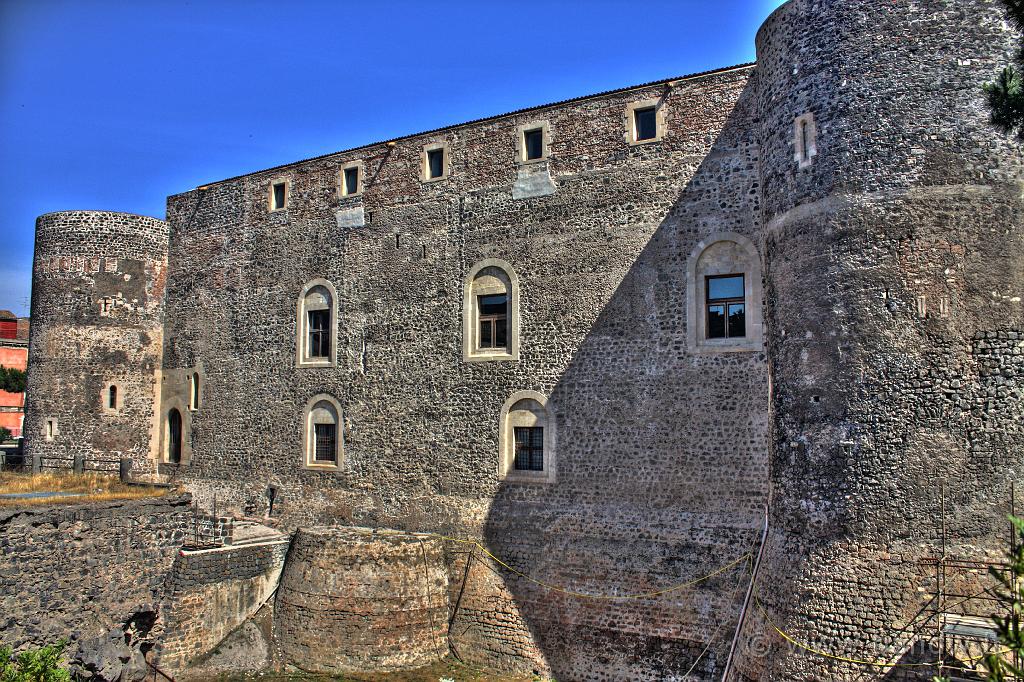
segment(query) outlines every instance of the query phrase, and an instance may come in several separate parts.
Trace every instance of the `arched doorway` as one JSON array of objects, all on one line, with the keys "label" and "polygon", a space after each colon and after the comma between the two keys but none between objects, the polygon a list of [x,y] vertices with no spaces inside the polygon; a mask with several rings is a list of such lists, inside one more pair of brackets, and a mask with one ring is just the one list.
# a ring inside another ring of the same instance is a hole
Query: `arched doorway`
[{"label": "arched doorway", "polygon": [[176,464],[181,463],[182,441],[182,418],[178,409],[172,408],[168,414],[168,462]]}]

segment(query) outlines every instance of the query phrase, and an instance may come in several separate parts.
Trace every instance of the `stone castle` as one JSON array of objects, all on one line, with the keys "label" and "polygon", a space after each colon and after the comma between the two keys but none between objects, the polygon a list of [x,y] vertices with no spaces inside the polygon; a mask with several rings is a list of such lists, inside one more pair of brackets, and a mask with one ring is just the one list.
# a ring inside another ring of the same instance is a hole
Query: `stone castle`
[{"label": "stone castle", "polygon": [[[563,680],[843,680],[912,678],[918,643],[931,635],[915,625],[932,575],[922,563],[942,544],[949,555],[993,558],[1003,547],[1009,485],[1020,477],[1024,437],[1024,150],[990,126],[982,87],[1009,59],[1016,41],[996,0],[790,0],[767,19],[757,35],[757,62],[573,99],[352,149],[204,185],[168,198],[166,220],[110,212],[74,211],[46,214],[37,221],[25,454],[35,459],[131,457],[137,474],[184,483],[202,505],[275,520],[284,527],[359,526],[473,539],[529,578],[451,554],[445,557],[450,604],[447,640],[465,659],[505,669],[542,671]],[[776,628],[810,648],[835,654],[831,659],[785,641]]]}]

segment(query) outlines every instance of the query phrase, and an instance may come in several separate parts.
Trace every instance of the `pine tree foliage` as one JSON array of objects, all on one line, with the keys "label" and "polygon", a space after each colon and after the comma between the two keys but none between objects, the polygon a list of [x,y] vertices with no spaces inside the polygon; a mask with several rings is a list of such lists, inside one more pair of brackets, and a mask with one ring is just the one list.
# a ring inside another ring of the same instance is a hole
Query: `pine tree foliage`
[{"label": "pine tree foliage", "polygon": [[1022,35],[1020,48],[1016,60],[1017,64],[1005,67],[995,81],[984,86],[991,112],[991,122],[1007,133],[1015,132],[1020,139],[1024,140],[1024,0],[1002,0],[1006,7],[1009,20]]}]

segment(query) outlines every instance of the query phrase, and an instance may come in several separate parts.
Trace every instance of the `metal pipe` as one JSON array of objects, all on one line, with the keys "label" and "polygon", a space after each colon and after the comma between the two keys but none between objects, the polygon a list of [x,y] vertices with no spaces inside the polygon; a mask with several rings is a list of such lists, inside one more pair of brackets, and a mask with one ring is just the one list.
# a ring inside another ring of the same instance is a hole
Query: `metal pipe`
[{"label": "metal pipe", "polygon": [[759,549],[752,570],[751,579],[747,589],[743,605],[738,620],[721,680],[727,682],[727,678],[730,671],[738,639],[741,632],[752,596],[769,528],[769,508],[766,504],[765,511],[763,530]]}]

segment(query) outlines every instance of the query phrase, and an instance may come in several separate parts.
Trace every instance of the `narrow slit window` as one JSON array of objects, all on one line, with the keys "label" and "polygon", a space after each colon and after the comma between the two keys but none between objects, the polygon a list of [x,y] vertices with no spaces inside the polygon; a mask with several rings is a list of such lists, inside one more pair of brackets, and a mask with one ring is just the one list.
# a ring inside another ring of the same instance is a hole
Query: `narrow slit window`
[{"label": "narrow slit window", "polygon": [[652,106],[640,109],[634,110],[634,121],[635,137],[636,141],[651,140],[657,138],[657,131],[656,108]]},{"label": "narrow slit window", "polygon": [[497,294],[495,295],[484,295],[478,297],[479,322],[479,348],[484,349],[502,349],[507,348],[508,340],[508,330],[507,326],[508,316],[508,294]]},{"label": "narrow slit window", "polygon": [[709,339],[745,337],[746,333],[745,286],[744,275],[711,276],[706,278],[706,297],[707,325],[706,334]]},{"label": "narrow slit window", "polygon": [[337,455],[336,445],[337,441],[337,424],[319,423],[314,425],[314,462],[321,463],[336,463]]},{"label": "narrow slit window", "polygon": [[191,379],[191,409],[196,410],[199,408],[200,396],[200,378],[198,373],[193,373]]},{"label": "narrow slit window", "polygon": [[427,151],[428,179],[434,179],[444,177],[444,149],[440,148]]},{"label": "narrow slit window", "polygon": [[801,161],[809,161],[809,146],[808,125],[808,121],[805,119],[800,121],[800,138],[801,142],[800,149]]},{"label": "narrow slit window", "polygon": [[108,409],[117,409],[117,386],[112,384],[109,388],[108,397]]},{"label": "narrow slit window", "polygon": [[543,144],[543,129],[539,128],[535,129],[524,131],[524,145],[527,160],[531,160],[542,159],[544,155]]},{"label": "narrow slit window", "polygon": [[46,425],[46,436],[47,440],[52,440],[54,436],[55,429],[53,420],[47,420]]},{"label": "narrow slit window", "polygon": [[514,460],[514,470],[544,471],[544,440],[543,427],[514,427],[514,443],[515,447]]},{"label": "narrow slit window", "polygon": [[358,166],[344,169],[344,194],[349,195],[358,194],[359,178],[359,171]]},{"label": "narrow slit window", "polygon": [[272,209],[277,210],[284,209],[286,201],[286,183],[282,182],[272,184]]},{"label": "narrow slit window", "polygon": [[311,358],[330,358],[330,310],[308,310],[309,350],[307,355]]}]

